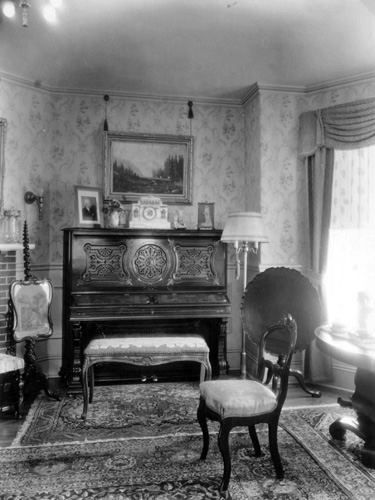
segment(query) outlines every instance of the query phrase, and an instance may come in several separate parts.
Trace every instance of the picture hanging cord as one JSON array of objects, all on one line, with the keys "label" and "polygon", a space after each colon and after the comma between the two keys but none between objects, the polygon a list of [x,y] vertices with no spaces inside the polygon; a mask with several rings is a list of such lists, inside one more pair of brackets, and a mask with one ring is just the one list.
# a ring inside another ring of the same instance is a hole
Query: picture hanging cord
[{"label": "picture hanging cord", "polygon": [[104,127],[104,131],[108,131],[107,113],[107,104],[109,100],[110,99],[108,95],[104,95],[103,100],[104,98],[105,104],[105,114]]},{"label": "picture hanging cord", "polygon": [[188,101],[188,104],[187,102],[189,109],[188,114],[188,118],[190,121],[190,137],[192,134],[192,120],[194,117],[193,111],[192,109],[193,103],[192,101]]}]

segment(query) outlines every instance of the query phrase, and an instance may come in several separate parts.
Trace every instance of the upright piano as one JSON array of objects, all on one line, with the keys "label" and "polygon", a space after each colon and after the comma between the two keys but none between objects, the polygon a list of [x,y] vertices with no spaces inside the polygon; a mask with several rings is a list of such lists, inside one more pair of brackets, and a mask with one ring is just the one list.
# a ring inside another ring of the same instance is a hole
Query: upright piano
[{"label": "upright piano", "polygon": [[[226,266],[226,245],[220,242],[221,230],[176,230],[65,228],[64,233],[63,289],[63,356],[60,374],[65,381],[70,392],[79,392],[81,388],[81,363],[83,350],[92,337],[104,334],[127,335],[135,329],[149,333],[168,326],[176,334],[184,331],[186,324],[194,323],[196,329],[206,340],[210,348],[210,358],[215,378],[227,372],[226,345],[227,325],[231,312],[231,308],[227,293]],[[128,371],[116,374],[107,366],[101,377],[126,378],[136,367],[128,367]]]}]

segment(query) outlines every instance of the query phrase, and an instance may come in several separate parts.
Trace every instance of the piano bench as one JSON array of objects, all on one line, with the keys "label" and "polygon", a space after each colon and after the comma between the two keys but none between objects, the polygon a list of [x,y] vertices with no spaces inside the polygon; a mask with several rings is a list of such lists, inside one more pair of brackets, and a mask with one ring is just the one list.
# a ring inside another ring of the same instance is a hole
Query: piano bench
[{"label": "piano bench", "polygon": [[[200,381],[210,380],[212,372],[209,356],[209,347],[203,338],[198,335],[181,334],[183,335],[146,336],[116,337],[95,339],[89,342],[84,351],[82,369],[82,382],[84,403],[83,408],[82,419],[86,418],[89,403],[93,401],[94,379],[94,365],[98,363],[114,362],[145,366],[160,365],[180,361],[193,361],[201,364]],[[89,379],[90,381],[90,395],[89,392]]]}]

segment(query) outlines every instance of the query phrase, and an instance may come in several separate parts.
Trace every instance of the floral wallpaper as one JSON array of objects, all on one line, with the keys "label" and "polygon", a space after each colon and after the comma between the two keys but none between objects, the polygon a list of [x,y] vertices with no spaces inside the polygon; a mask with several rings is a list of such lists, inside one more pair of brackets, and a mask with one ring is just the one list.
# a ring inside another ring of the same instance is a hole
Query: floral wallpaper
[{"label": "floral wallpaper", "polygon": [[[31,239],[37,243],[32,259],[37,263],[50,265],[62,262],[62,228],[75,224],[74,185],[102,187],[103,153],[102,149],[105,103],[102,97],[53,94],[8,83],[3,80],[0,85],[0,116],[8,120],[8,129],[6,143],[6,172],[4,186],[4,204],[6,209],[21,209],[23,218],[28,220]],[[244,133],[243,114],[240,106],[193,104],[194,120],[187,119],[188,103],[151,100],[133,100],[110,97],[107,107],[107,118],[110,131],[183,135],[194,135],[193,180],[193,205],[182,207],[187,228],[197,228],[197,203],[203,201],[215,202],[215,227],[222,228],[228,211],[243,210],[245,196],[243,155]],[[42,221],[37,220],[37,207],[24,204],[23,195],[28,189],[38,193],[43,192],[45,197],[44,216]],[[171,220],[177,207],[170,207],[169,212]]]},{"label": "floral wallpaper", "polygon": [[[169,100],[147,100],[111,97],[107,105],[107,118],[110,131],[183,135],[194,135],[193,205],[182,207],[187,228],[197,228],[197,202],[206,201],[215,202],[215,227],[223,228],[228,212],[250,210],[263,212],[269,243],[262,245],[259,260],[260,267],[287,266],[306,269],[309,261],[308,242],[307,186],[305,168],[297,153],[300,114],[305,111],[375,96],[375,80],[369,80],[314,92],[298,92],[272,91],[260,88],[243,104],[198,103],[193,104],[194,120],[187,119],[188,103]],[[105,104],[103,96],[52,93],[2,78],[0,82],[0,117],[7,120],[7,128],[5,154],[4,209],[20,209],[29,226],[30,239],[37,246],[32,253],[32,265],[45,269],[57,285],[59,297],[55,300],[55,343],[48,342],[50,371],[57,373],[60,365],[61,333],[62,228],[75,225],[74,185],[101,187],[103,167],[102,150]],[[239,305],[242,291],[240,283],[234,279],[234,265],[229,272],[229,291],[232,296],[233,309],[228,346],[231,368],[239,367],[240,338]],[[24,204],[24,193],[29,190],[44,195],[43,220],[38,220],[37,206]],[[169,207],[171,220],[177,207]],[[229,260],[233,264],[233,253]]]},{"label": "floral wallpaper", "polygon": [[[169,101],[110,98],[106,109],[110,131],[186,135],[192,134],[194,138],[193,205],[182,207],[188,228],[195,228],[197,220],[197,203],[201,201],[215,201],[215,226],[222,229],[228,212],[239,210],[259,210],[263,213],[270,243],[262,246],[262,263],[269,265],[277,264],[306,266],[308,262],[306,179],[304,168],[297,155],[299,116],[304,111],[375,96],[375,82],[371,80],[359,84],[308,94],[263,91],[262,89],[243,106],[195,103],[193,107],[194,120],[187,119],[188,103]],[[44,266],[62,262],[62,228],[74,224],[74,185],[102,187],[102,147],[105,104],[102,96],[69,95],[47,92],[4,80],[0,81],[0,116],[8,121],[5,152],[6,170],[4,185],[4,208],[9,209],[21,209],[23,218],[27,218],[31,237],[36,244],[33,260]],[[27,190],[45,194],[44,219],[39,222],[35,205],[26,205],[22,197]],[[170,215],[174,213],[175,207],[170,207]]]},{"label": "floral wallpaper", "polygon": [[245,200],[246,210],[262,211],[269,242],[261,247],[260,263],[262,267],[278,266],[283,265],[306,269],[309,265],[308,215],[307,208],[307,179],[304,164],[298,156],[299,117],[302,112],[375,96],[375,78],[361,83],[344,85],[336,88],[308,93],[292,93],[271,91],[259,89],[244,106],[245,122],[245,168],[246,196]]},{"label": "floral wallpaper", "polygon": [[245,123],[245,142],[244,146],[245,156],[245,183],[247,187],[245,203],[245,210],[258,212],[261,211],[261,195],[260,191],[261,181],[261,166],[260,143],[260,101],[258,96],[248,101],[244,107]]},{"label": "floral wallpaper", "polygon": [[301,200],[306,201],[304,186],[305,178],[297,168],[298,120],[298,114],[296,108],[295,96],[286,94],[260,93],[261,118],[260,131],[261,166],[262,173],[261,180],[261,204],[270,243],[262,246],[262,261],[270,264],[281,263],[294,266],[306,264],[306,253],[304,233],[306,211],[305,202],[299,206]]}]

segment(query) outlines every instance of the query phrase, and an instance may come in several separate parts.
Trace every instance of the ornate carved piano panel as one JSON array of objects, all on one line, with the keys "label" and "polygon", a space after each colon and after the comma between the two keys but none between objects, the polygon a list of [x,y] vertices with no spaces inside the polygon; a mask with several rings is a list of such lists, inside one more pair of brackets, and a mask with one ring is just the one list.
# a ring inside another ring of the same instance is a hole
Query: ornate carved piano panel
[{"label": "ornate carved piano panel", "polygon": [[182,333],[184,325],[192,321],[209,344],[214,377],[227,371],[226,350],[226,325],[231,312],[226,290],[226,248],[220,241],[221,231],[184,230],[96,229],[68,229],[64,230],[63,364],[61,373],[71,390],[80,390],[80,368],[83,349],[92,336],[102,331],[125,335],[135,330],[156,331],[165,325],[174,326]]}]

